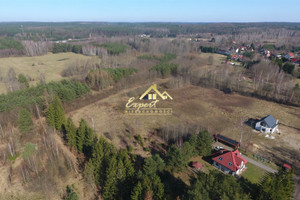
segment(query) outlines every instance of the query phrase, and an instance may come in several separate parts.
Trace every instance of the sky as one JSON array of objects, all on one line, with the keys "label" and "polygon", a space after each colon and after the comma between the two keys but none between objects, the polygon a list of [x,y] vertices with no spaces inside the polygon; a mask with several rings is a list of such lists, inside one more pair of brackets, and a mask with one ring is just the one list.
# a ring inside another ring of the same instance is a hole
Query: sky
[{"label": "sky", "polygon": [[300,22],[300,15],[299,11],[300,5],[300,0],[289,0],[288,2],[280,0],[187,0],[0,0],[0,22],[23,21],[61,22],[70,21],[88,21],[111,22]]}]

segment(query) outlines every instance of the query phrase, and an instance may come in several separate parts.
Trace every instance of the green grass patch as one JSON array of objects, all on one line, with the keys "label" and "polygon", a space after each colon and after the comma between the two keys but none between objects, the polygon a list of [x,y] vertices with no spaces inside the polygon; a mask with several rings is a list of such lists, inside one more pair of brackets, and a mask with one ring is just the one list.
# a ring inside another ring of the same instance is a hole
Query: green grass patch
[{"label": "green grass patch", "polygon": [[15,154],[14,156],[10,156],[9,155],[8,160],[13,161],[17,160],[16,159],[19,155],[19,153]]},{"label": "green grass patch", "polygon": [[263,176],[268,172],[258,167],[253,164],[248,162],[246,165],[247,169],[242,174],[242,176],[250,181],[250,182],[255,183],[259,183],[259,182]]}]

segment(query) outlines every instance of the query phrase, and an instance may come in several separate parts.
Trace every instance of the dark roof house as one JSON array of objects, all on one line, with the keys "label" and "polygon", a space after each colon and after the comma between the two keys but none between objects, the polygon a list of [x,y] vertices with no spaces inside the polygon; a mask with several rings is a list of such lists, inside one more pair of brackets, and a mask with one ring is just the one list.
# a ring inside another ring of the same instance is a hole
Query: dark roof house
[{"label": "dark roof house", "polygon": [[256,123],[255,128],[260,131],[266,133],[273,133],[277,130],[278,132],[278,120],[274,120],[276,119],[271,115],[269,115],[265,117],[260,120]]},{"label": "dark roof house", "polygon": [[273,128],[277,125],[277,121],[275,119],[272,115],[269,115],[263,118],[262,119],[262,120],[265,124],[266,127]]}]

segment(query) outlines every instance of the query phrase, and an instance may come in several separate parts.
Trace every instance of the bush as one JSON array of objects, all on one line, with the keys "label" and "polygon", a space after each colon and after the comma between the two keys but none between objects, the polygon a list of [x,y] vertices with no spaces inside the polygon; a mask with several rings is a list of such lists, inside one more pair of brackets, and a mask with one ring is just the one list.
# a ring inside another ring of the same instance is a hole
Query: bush
[{"label": "bush", "polygon": [[24,152],[22,154],[23,159],[26,160],[28,159],[32,156],[36,154],[37,154],[38,151],[36,145],[35,145],[31,143],[26,143],[25,147],[24,148]]},{"label": "bush", "polygon": [[82,45],[73,45],[65,43],[55,43],[53,46],[52,52],[54,53],[67,52],[71,52],[79,54],[83,53],[82,52]]},{"label": "bush", "polygon": [[295,65],[290,63],[285,63],[282,68],[284,72],[285,72],[289,74],[293,74],[292,73],[295,67]]},{"label": "bush", "polygon": [[143,55],[141,55],[136,58],[140,59],[149,60],[153,60],[157,58],[153,55],[145,54]]},{"label": "bush", "polygon": [[121,78],[126,77],[134,73],[137,73],[138,71],[137,69],[133,68],[113,68],[115,69],[111,68],[104,68],[103,70],[107,71],[110,75],[112,75],[113,78],[115,82],[118,82]]},{"label": "bush", "polygon": [[167,62],[176,58],[177,57],[176,54],[168,53],[166,53],[161,57],[160,57],[156,59],[162,62]]},{"label": "bush", "polygon": [[53,46],[52,52],[54,53],[67,52],[71,52],[72,50],[72,46],[71,44],[61,43],[55,43]]},{"label": "bush", "polygon": [[66,189],[66,193],[67,193],[65,197],[64,196],[64,200],[78,200],[79,198],[77,194],[74,190],[74,186],[70,186],[68,185]]},{"label": "bush", "polygon": [[210,47],[200,46],[200,48],[201,52],[206,53],[214,53],[218,52],[219,49],[215,47]]},{"label": "bush", "polygon": [[120,53],[124,53],[126,51],[127,47],[128,46],[118,43],[107,43],[100,45],[100,46],[105,48],[109,54],[114,55],[119,55]]},{"label": "bush", "polygon": [[24,48],[21,42],[14,40],[15,39],[4,37],[6,38],[1,38],[0,41],[0,49],[10,49],[23,50]]},{"label": "bush", "polygon": [[32,116],[30,112],[23,108],[19,111],[18,116],[18,126],[20,130],[21,133],[26,133],[32,130],[33,129],[33,125]]},{"label": "bush", "polygon": [[170,74],[176,76],[177,74],[177,69],[178,65],[176,64],[160,63],[156,65],[151,68],[150,71],[153,70],[161,74],[162,77],[165,78],[169,76]]},{"label": "bush", "polygon": [[143,147],[144,147],[144,143],[143,143],[141,135],[138,135],[136,139],[137,139],[138,143]]},{"label": "bush", "polygon": [[18,77],[18,82],[25,85],[26,88],[29,88],[29,83],[27,79],[23,74],[19,74]]},{"label": "bush", "polygon": [[82,45],[73,45],[72,50],[73,53],[81,54],[82,52]]}]

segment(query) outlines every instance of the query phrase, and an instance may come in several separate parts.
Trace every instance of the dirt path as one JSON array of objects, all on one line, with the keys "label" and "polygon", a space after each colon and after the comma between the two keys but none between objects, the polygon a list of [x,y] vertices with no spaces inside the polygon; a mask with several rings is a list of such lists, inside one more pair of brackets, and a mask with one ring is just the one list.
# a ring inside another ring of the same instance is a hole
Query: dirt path
[{"label": "dirt path", "polygon": [[245,159],[249,161],[247,162],[249,162],[257,166],[258,167],[263,169],[271,173],[275,173],[278,172],[278,171],[271,168],[265,165],[250,158],[244,155],[241,156]]}]

